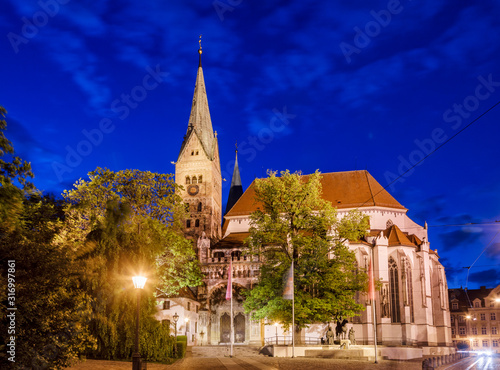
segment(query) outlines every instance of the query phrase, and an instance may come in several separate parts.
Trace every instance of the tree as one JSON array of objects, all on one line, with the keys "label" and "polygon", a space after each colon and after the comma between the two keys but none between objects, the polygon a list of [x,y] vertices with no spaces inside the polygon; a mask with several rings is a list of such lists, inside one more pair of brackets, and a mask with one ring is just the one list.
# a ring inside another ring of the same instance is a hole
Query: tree
[{"label": "tree", "polygon": [[[90,230],[101,230],[106,227],[110,230],[122,221],[125,213],[128,217],[122,227],[126,226],[131,230],[126,239],[120,239],[116,248],[123,250],[136,248],[137,253],[148,254],[148,256],[142,255],[157,271],[158,287],[166,295],[175,294],[183,287],[200,285],[202,277],[192,242],[184,238],[182,231],[182,220],[186,209],[181,199],[176,193],[176,185],[171,175],[135,170],[126,170],[115,172],[105,169],[98,168],[89,174],[90,181],[79,180],[73,189],[64,191],[63,196],[70,205],[67,210],[67,228],[63,237],[79,244],[87,240],[87,235]],[[97,253],[111,253],[104,249]],[[119,207],[112,213],[110,207]]]},{"label": "tree", "polygon": [[[135,310],[129,308],[135,306],[136,293],[132,286],[131,276],[144,272],[148,278],[147,289],[142,293],[141,314],[141,327],[147,329],[141,337],[141,354],[151,360],[166,360],[172,354],[169,348],[173,348],[174,342],[169,338],[170,329],[164,326],[153,318],[156,308],[155,294],[157,289],[167,295],[176,293],[185,286],[195,286],[201,284],[201,274],[192,243],[183,237],[180,220],[185,211],[180,198],[175,193],[175,185],[171,176],[133,170],[115,172],[99,168],[90,173],[90,181],[81,180],[75,184],[75,188],[65,192],[64,195],[70,205],[67,210],[67,228],[61,240],[71,241],[75,248],[85,251],[85,265],[83,269],[83,279],[86,289],[93,298],[93,318],[90,323],[91,332],[97,339],[97,350],[87,353],[92,357],[112,359],[131,357],[135,330]],[[156,333],[154,338],[150,332]]]},{"label": "tree", "polygon": [[11,142],[7,139],[4,133],[8,125],[4,119],[7,111],[0,105],[0,232],[5,231],[13,230],[17,222],[19,222],[19,216],[22,211],[22,206],[23,196],[33,191],[35,186],[27,179],[35,177],[32,172],[30,163],[23,160],[19,157],[14,155],[14,149]]},{"label": "tree", "polygon": [[292,323],[291,301],[283,299],[284,277],[294,260],[295,323],[297,329],[303,328],[309,324],[316,322],[325,322],[337,319],[354,316],[365,308],[354,300],[356,293],[367,289],[367,272],[358,270],[354,253],[346,246],[346,241],[362,239],[368,228],[368,217],[364,216],[358,211],[354,211],[339,221],[336,211],[330,203],[322,198],[321,176],[319,172],[306,176],[285,171],[279,177],[276,172],[269,172],[269,178],[255,180],[255,200],[259,207],[250,217],[251,221],[250,236],[248,240],[249,252],[260,256],[262,262],[258,284],[248,292],[244,305],[247,312],[252,312],[252,319],[266,319],[279,322],[286,328]]},{"label": "tree", "polygon": [[[33,176],[29,163],[14,155],[14,148],[3,132],[6,128],[6,121],[0,118],[0,275],[4,289],[0,289],[0,306],[5,314],[0,321],[0,332],[5,333],[0,338],[0,368],[15,364],[8,359],[15,360],[16,368],[51,368],[60,369],[66,366],[93,342],[84,324],[90,314],[90,298],[81,288],[77,273],[77,254],[73,251],[54,244],[54,239],[62,225],[63,212],[60,203],[50,196],[42,197],[28,179]],[[6,110],[0,106],[0,116],[5,117]]]}]

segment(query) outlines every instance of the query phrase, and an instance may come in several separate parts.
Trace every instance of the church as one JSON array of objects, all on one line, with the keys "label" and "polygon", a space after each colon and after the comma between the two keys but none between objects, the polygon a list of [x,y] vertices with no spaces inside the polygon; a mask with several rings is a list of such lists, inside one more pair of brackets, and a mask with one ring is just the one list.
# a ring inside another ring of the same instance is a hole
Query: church
[{"label": "church", "polygon": [[[183,139],[175,166],[175,182],[182,187],[180,194],[186,206],[187,216],[184,225],[186,237],[193,240],[204,276],[203,285],[171,299],[162,317],[169,320],[176,311],[185,315],[185,328],[181,319],[178,328],[188,336],[190,345],[214,345],[230,343],[230,324],[233,319],[235,330],[234,343],[261,345],[276,335],[287,336],[290,332],[264,321],[255,322],[244,312],[242,292],[253,287],[259,280],[259,259],[244,255],[243,244],[249,233],[251,213],[256,210],[253,182],[245,191],[242,187],[236,152],[236,160],[226,210],[222,211],[222,181],[217,133],[213,131],[201,60],[202,51],[200,46],[198,67],[193,99],[186,134]],[[446,276],[437,251],[431,249],[426,225],[422,226],[415,223],[407,215],[408,210],[386,191],[368,171],[322,173],[323,197],[337,208],[339,218],[354,208],[370,216],[370,229],[364,240],[349,244],[349,248],[355,253],[359,268],[366,268],[373,259],[374,278],[382,283],[374,300],[369,300],[367,293],[359,292],[356,299],[367,308],[357,316],[349,319],[349,328],[354,328],[357,344],[374,344],[374,322],[377,330],[377,343],[381,345],[426,348],[428,353],[434,353],[429,348],[451,347],[452,343]],[[329,323],[317,323],[304,330],[300,336],[318,339],[325,335]],[[233,318],[230,317],[230,304],[225,298],[230,260],[233,267],[232,281],[234,301]]]}]

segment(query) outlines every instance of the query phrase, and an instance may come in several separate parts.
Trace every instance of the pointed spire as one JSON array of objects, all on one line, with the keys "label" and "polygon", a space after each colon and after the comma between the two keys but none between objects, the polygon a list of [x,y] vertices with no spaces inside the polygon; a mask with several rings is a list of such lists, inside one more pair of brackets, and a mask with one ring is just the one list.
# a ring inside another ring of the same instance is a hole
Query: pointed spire
[{"label": "pointed spire", "polygon": [[236,142],[235,159],[235,163],[230,190],[226,207],[225,214],[230,210],[242,195],[243,191],[240,174],[238,163],[237,155],[238,151]]},{"label": "pointed spire", "polygon": [[198,49],[199,56],[199,67],[200,69],[202,65],[201,62],[201,57],[202,53],[201,40],[202,36],[200,33],[199,40],[199,51]]},{"label": "pointed spire", "polygon": [[191,111],[189,119],[188,128],[186,136],[189,136],[190,131],[194,130],[201,141],[204,149],[207,155],[210,159],[214,159],[214,133],[211,120],[209,108],[202,67],[201,66],[201,56],[202,52],[201,41],[201,36],[200,34],[199,45],[199,63],[193,98]]}]

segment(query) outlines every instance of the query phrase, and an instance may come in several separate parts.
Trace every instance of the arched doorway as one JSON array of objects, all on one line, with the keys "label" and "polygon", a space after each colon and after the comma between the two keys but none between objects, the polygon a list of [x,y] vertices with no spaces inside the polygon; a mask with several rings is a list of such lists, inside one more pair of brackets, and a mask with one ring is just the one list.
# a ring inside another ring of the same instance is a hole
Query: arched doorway
[{"label": "arched doorway", "polygon": [[245,340],[245,317],[240,311],[234,318],[234,325],[235,339],[235,343],[243,343]]},{"label": "arched doorway", "polygon": [[220,342],[223,343],[230,343],[231,326],[230,321],[230,315],[227,313],[223,313],[220,318]]}]

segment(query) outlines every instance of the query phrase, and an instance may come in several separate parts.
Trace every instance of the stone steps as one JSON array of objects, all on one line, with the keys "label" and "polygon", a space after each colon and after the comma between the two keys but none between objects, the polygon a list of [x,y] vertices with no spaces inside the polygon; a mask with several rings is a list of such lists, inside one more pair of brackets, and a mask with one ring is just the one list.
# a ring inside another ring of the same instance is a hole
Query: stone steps
[{"label": "stone steps", "polygon": [[[221,357],[230,356],[230,345],[219,345],[217,346],[196,346],[190,347],[191,357]],[[259,347],[251,346],[233,346],[233,355],[240,357],[250,357],[259,356]]]}]

